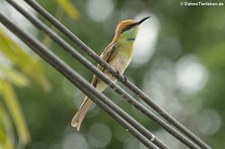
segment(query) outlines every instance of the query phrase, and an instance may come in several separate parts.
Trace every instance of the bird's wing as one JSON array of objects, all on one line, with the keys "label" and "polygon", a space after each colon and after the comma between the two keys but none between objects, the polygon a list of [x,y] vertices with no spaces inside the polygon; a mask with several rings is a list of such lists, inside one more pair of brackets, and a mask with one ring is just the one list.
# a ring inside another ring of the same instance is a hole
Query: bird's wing
[{"label": "bird's wing", "polygon": [[[113,59],[117,52],[119,47],[119,43],[118,42],[114,42],[108,45],[100,56],[100,57],[108,63],[111,63],[109,62]],[[101,66],[100,64],[99,68]]]},{"label": "bird's wing", "polygon": [[[113,42],[108,45],[100,56],[103,60],[110,64],[110,62],[114,57],[118,51],[119,47],[119,43],[117,42]],[[92,81],[92,84],[96,87],[98,80],[98,76],[97,78],[95,74]],[[98,63],[97,67],[100,71],[104,72],[105,68],[103,67],[99,64]]]}]

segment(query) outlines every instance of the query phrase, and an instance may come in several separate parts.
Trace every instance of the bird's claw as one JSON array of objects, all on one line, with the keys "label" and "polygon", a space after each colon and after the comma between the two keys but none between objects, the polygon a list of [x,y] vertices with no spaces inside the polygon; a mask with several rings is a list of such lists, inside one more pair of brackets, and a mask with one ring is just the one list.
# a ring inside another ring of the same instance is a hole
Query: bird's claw
[{"label": "bird's claw", "polygon": [[119,70],[116,69],[117,76],[121,75],[120,74]]},{"label": "bird's claw", "polygon": [[124,82],[127,82],[127,79],[125,75],[123,75],[124,79]]},{"label": "bird's claw", "polygon": [[125,77],[124,75],[120,74],[119,70],[116,69],[117,74],[118,78],[120,75],[124,76],[122,77],[124,78],[119,80],[123,81],[124,79],[124,82],[128,82],[127,81],[126,75]]}]

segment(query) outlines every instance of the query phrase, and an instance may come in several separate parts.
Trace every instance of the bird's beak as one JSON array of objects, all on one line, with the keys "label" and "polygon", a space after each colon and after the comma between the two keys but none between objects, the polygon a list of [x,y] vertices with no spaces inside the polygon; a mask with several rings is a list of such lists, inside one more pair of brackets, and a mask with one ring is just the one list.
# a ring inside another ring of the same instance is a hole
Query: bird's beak
[{"label": "bird's beak", "polygon": [[149,18],[151,17],[149,16],[147,17],[146,17],[137,22],[138,26],[139,25],[143,22]]}]

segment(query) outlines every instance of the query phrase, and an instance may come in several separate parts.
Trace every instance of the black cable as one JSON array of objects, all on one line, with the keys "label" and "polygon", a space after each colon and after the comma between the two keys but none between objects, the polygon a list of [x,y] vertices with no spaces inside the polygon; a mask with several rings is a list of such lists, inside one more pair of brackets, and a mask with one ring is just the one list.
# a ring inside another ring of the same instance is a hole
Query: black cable
[{"label": "black cable", "polygon": [[[142,112],[143,112],[143,111],[142,110]],[[179,135],[178,136],[179,138]]]},{"label": "black cable", "polygon": [[[182,135],[178,133],[180,132],[176,133],[175,131],[175,135],[174,135],[174,129],[173,128],[171,129],[172,128],[167,128],[168,132],[173,132],[170,134],[173,134],[174,136],[180,140],[185,143],[185,141],[187,145],[187,143],[190,144],[190,143],[189,139],[187,142],[187,139],[182,136],[180,136]],[[159,122],[156,122],[159,124],[163,122],[157,117],[155,118],[160,120],[154,120]],[[136,102],[136,104],[133,104],[137,107],[140,107],[140,103]],[[169,127],[169,125],[165,125],[164,123],[163,127],[166,128],[164,127]],[[143,112],[143,110],[142,109],[142,112],[145,113],[147,112]],[[150,113],[151,116],[153,114]],[[147,114],[148,115],[149,117],[149,114]],[[134,100],[133,98],[132,100]],[[181,140],[182,139],[184,140]]]},{"label": "black cable", "polygon": [[196,136],[190,131],[186,128],[170,115],[163,109],[153,101],[143,92],[138,88],[131,82],[128,80],[124,79],[123,75],[118,75],[116,71],[107,64],[107,63],[100,59],[99,55],[98,55],[93,51],[78,38],[51,15],[37,3],[35,1],[31,0],[24,0],[32,7],[49,21],[55,26],[68,37],[78,46],[87,53],[95,60],[104,67],[109,70],[110,74],[111,73],[120,81],[136,94],[141,98],[151,107],[159,114],[165,119],[173,125],[192,140],[196,143],[203,148],[209,149],[212,147],[210,147],[204,142]]},{"label": "black cable", "polygon": [[[133,121],[128,122],[137,129],[145,136],[150,140],[154,141],[153,142],[153,143],[158,144],[159,147],[162,143],[159,142],[159,140],[156,140],[152,139],[152,134],[150,134],[148,130],[147,130],[141,125],[136,121],[133,118]],[[56,34],[52,32],[51,37],[53,37],[54,40],[55,38],[57,43],[61,43],[60,45],[64,48],[71,51],[72,47],[71,47],[61,39],[57,38],[57,35]],[[14,6],[15,6],[16,9],[23,14],[29,18],[27,19],[32,19],[32,16],[31,16],[18,5],[15,2],[11,1],[11,5]],[[84,59],[82,59],[81,54],[80,56],[78,53],[77,57],[81,58],[80,60],[83,62],[87,62],[85,64],[90,67],[91,67],[92,64]],[[98,71],[99,73],[103,73],[102,72],[99,71],[94,67],[91,68],[96,70],[94,71]],[[37,26],[41,29],[43,29],[42,26]],[[105,74],[103,74],[102,77],[105,78],[107,78],[103,75]],[[113,82],[111,85],[115,85]],[[108,80],[112,82],[110,79]],[[38,22],[38,20],[35,21]],[[40,22],[39,23],[40,25]]]},{"label": "black cable", "polygon": [[64,76],[80,89],[83,92],[93,99],[93,101],[109,114],[126,129],[135,136],[144,144],[148,147],[151,148],[158,148],[154,145],[156,145],[160,148],[165,149],[169,148],[158,139],[153,134],[149,133],[149,138],[147,138],[135,128],[129,124],[131,123],[135,123],[136,125],[135,127],[140,127],[138,123],[136,124],[135,120],[126,113],[104,95],[98,91],[78,74],[78,73],[73,70],[65,63],[49,50],[48,50],[39,42],[35,39],[24,32],[20,29],[3,15],[0,12],[0,22],[7,28],[17,36],[32,49],[42,58],[56,69]]},{"label": "black cable", "polygon": [[[6,0],[11,2],[9,3],[13,6],[20,12],[35,25],[35,26],[44,31],[54,40],[61,46],[69,52],[77,59],[83,64],[91,70],[104,81],[117,91],[120,95],[123,95],[125,99],[127,99],[129,103],[133,104],[134,106],[156,122],[179,140],[191,148],[198,148],[197,146],[179,132],[169,125],[162,120],[148,109],[142,105],[138,102],[132,97],[118,86],[109,79],[104,76],[99,70],[94,67],[93,66],[92,64],[88,63],[86,59],[82,58],[82,56],[74,50],[71,46],[67,44],[54,33],[49,29],[42,23],[38,20],[33,17],[25,11],[19,6],[14,2],[10,0]],[[146,133],[144,130],[143,133]]]}]

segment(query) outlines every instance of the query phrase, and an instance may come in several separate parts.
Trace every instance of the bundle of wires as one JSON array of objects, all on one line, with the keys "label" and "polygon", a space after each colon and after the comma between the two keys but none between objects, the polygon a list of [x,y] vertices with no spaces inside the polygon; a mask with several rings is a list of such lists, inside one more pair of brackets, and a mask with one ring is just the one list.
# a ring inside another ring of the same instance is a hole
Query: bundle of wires
[{"label": "bundle of wires", "polygon": [[[159,106],[149,97],[131,82],[121,75],[104,61],[90,48],[50,14],[41,6],[36,2],[32,0],[24,0],[29,5],[53,25],[61,32],[65,35],[81,49],[84,51],[98,63],[106,69],[121,82],[131,91],[144,101],[152,110],[146,107],[106,76],[84,57],[74,48],[48,27],[41,21],[27,12],[27,11],[12,0],[5,0],[25,17],[35,26],[40,30],[44,31],[47,35],[65,51],[87,68],[93,72],[96,76],[102,80],[121,96],[150,119],[154,121],[174,137],[190,148],[196,149],[199,148],[209,149],[210,147],[166,112],[164,109]],[[147,148],[158,148],[167,149],[169,147],[141,124],[106,96],[98,91],[88,82],[74,69],[73,69],[57,55],[43,45],[40,41],[24,32],[24,31],[15,24],[9,20],[6,16],[1,13],[0,16],[0,20],[2,24],[17,36],[44,60],[52,66],[90,98],[101,108],[106,112],[122,126],[145,145]]]}]

